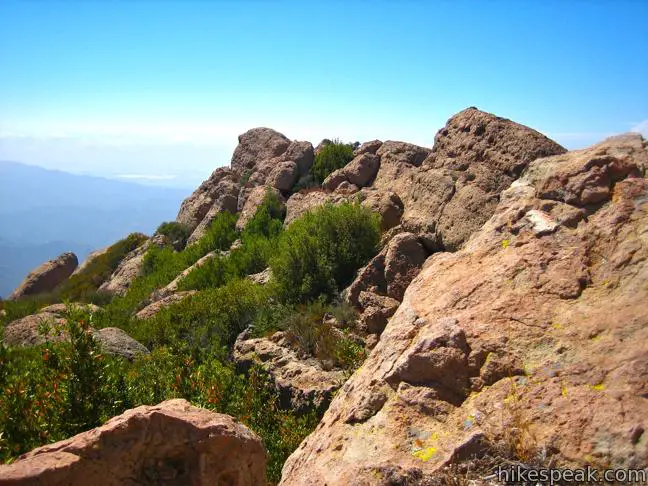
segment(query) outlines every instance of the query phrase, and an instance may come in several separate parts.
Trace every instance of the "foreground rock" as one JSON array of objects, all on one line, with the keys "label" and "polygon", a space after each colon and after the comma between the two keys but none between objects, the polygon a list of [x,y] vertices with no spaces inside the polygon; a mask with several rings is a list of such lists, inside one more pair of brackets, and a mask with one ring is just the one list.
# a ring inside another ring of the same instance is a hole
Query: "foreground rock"
[{"label": "foreground rock", "polygon": [[343,370],[325,370],[317,359],[300,357],[290,344],[288,337],[285,332],[278,332],[268,338],[245,339],[245,334],[238,338],[233,351],[233,359],[241,370],[245,371],[255,364],[260,364],[271,377],[279,393],[281,408],[305,412],[314,406],[320,410],[326,409],[335,391],[343,384],[345,378]]},{"label": "foreground rock", "polygon": [[12,293],[7,300],[15,300],[27,296],[50,292],[71,276],[78,264],[77,256],[73,252],[68,252],[62,254],[55,259],[47,261],[35,269],[31,271],[28,275]]},{"label": "foreground rock", "polygon": [[184,399],[167,400],[159,405],[138,407],[111,419],[102,426],[66,440],[38,448],[22,456],[12,464],[0,466],[0,485],[40,485],[38,486],[79,485],[110,486],[143,484],[176,485],[184,484],[201,485],[255,486],[265,484],[266,453],[258,436],[228,416],[192,406]]},{"label": "foreground rock", "polygon": [[648,163],[647,147],[639,135],[627,135],[608,140],[590,149],[534,161],[521,179],[504,192],[492,218],[458,252],[433,254],[405,293],[404,299],[366,363],[339,391],[318,428],[287,461],[283,471],[282,486],[322,484],[335,485],[430,484],[444,465],[465,460],[473,453],[506,453],[519,460],[536,461],[548,454],[556,466],[644,468],[648,466],[648,402],[645,398],[648,392],[648,316],[642,303],[648,299],[648,181],[643,177]]},{"label": "foreground rock", "polygon": [[167,242],[165,235],[156,235],[146,241],[141,245],[126,255],[112,274],[110,278],[101,285],[98,290],[109,294],[121,296],[125,295],[133,281],[141,274],[143,264],[146,252],[153,246],[163,247]]}]

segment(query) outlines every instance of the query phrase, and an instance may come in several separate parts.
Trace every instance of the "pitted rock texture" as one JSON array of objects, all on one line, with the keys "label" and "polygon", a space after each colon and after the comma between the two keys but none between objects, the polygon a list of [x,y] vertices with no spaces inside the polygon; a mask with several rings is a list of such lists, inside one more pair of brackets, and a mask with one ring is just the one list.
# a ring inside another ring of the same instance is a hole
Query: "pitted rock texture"
[{"label": "pitted rock texture", "polygon": [[109,279],[104,282],[99,288],[98,291],[116,295],[125,295],[132,283],[141,273],[145,255],[149,248],[154,246],[163,247],[167,242],[165,235],[156,235],[146,241],[141,245],[126,255],[115,270]]},{"label": "pitted rock texture", "polygon": [[411,233],[404,232],[393,236],[379,254],[360,270],[352,283],[344,293],[346,300],[360,312],[359,326],[365,333],[374,334],[380,334],[385,327],[389,319],[395,312],[399,303],[403,298],[405,290],[421,269],[429,253],[425,249],[417,236]]},{"label": "pitted rock texture", "polygon": [[399,484],[429,484],[445,464],[463,461],[471,450],[523,451],[532,458],[546,450],[555,466],[644,468],[648,466],[648,403],[648,346],[648,316],[642,304],[648,297],[648,182],[644,175],[648,162],[646,142],[637,134],[614,137],[588,149],[534,160],[521,178],[503,192],[493,215],[456,253],[433,253],[405,293],[403,302],[390,321],[366,362],[339,391],[318,427],[289,458],[283,469],[282,485],[393,485],[386,472],[398,465]]},{"label": "pitted rock texture", "polygon": [[270,375],[279,394],[280,403],[282,408],[306,412],[312,407],[323,410],[327,407],[334,393],[344,382],[345,376],[343,371],[338,369],[325,370],[320,362],[314,358],[305,358],[298,355],[291,345],[287,334],[283,332],[277,332],[269,338],[259,338],[247,339],[245,332],[237,339],[234,347],[233,358],[240,370],[246,370],[255,364],[259,364]]},{"label": "pitted rock texture", "polygon": [[185,225],[194,230],[198,227],[214,205],[236,212],[236,202],[232,210],[230,197],[233,193],[236,198],[238,194],[239,175],[234,171],[226,167],[222,167],[217,169],[187,198],[183,201],[176,219],[177,222]]},{"label": "pitted rock texture", "polygon": [[15,300],[24,297],[52,291],[57,286],[69,278],[77,267],[78,263],[77,256],[71,252],[67,252],[62,254],[55,259],[48,261],[31,271],[9,297],[8,300]]},{"label": "pitted rock texture", "polygon": [[377,155],[370,153],[362,153],[356,157],[345,166],[332,172],[323,182],[322,187],[329,190],[335,190],[341,183],[346,182],[360,188],[370,185],[377,173],[380,167],[380,159]]},{"label": "pitted rock texture", "polygon": [[229,416],[194,407],[183,399],[173,399],[154,406],[144,406],[133,409],[111,419],[102,426],[60,442],[40,447],[22,456],[11,465],[0,465],[0,485],[82,486],[91,484],[95,486],[113,486],[151,484],[168,486],[186,484],[205,486],[212,485],[255,486],[265,484],[265,471],[267,456],[260,438],[244,426],[236,422]]}]

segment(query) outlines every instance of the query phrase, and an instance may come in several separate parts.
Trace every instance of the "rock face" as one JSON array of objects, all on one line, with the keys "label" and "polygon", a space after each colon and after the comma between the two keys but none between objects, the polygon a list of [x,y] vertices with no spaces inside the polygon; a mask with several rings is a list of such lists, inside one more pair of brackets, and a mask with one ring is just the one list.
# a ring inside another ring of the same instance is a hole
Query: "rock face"
[{"label": "rock face", "polygon": [[328,405],[334,392],[343,384],[345,377],[341,370],[324,370],[320,362],[314,358],[302,359],[292,348],[284,332],[278,332],[269,338],[262,338],[246,339],[244,334],[237,339],[234,347],[233,358],[240,369],[247,370],[254,364],[260,364],[272,378],[278,391],[282,408],[305,412],[312,405],[319,409],[325,409]]},{"label": "rock face", "polygon": [[127,254],[115,270],[109,279],[100,286],[98,290],[115,295],[124,295],[132,283],[141,273],[143,263],[146,252],[153,246],[163,247],[167,241],[166,237],[162,235],[156,235],[145,242],[137,248]]},{"label": "rock face", "polygon": [[139,319],[148,319],[154,316],[163,309],[181,301],[197,293],[194,289],[190,291],[179,291],[168,295],[148,305],[136,313],[136,317]]},{"label": "rock face", "polygon": [[41,485],[45,486],[76,485],[114,486],[132,484],[180,485],[187,484],[206,486],[211,485],[253,486],[265,484],[266,453],[258,436],[228,416],[192,406],[184,399],[167,400],[156,406],[143,406],[130,410],[99,427],[66,440],[38,448],[22,456],[12,464],[0,466],[0,483],[4,485]]},{"label": "rock face", "polygon": [[55,259],[49,260],[30,272],[27,276],[8,298],[8,300],[15,300],[27,296],[50,292],[57,286],[70,277],[78,265],[78,260],[75,253],[67,252],[62,254]]},{"label": "rock face", "polygon": [[333,172],[325,179],[322,185],[325,189],[333,190],[337,188],[342,182],[346,181],[360,188],[370,185],[377,173],[380,166],[380,159],[377,155],[370,153],[362,153],[356,157],[344,167]]},{"label": "rock face", "polygon": [[240,231],[244,229],[248,222],[253,218],[256,213],[257,208],[261,205],[268,191],[269,191],[276,195],[280,201],[283,201],[280,191],[269,186],[258,186],[249,190],[243,206],[239,214],[239,217],[236,224],[236,228]]},{"label": "rock face", "polygon": [[209,262],[210,260],[219,256],[220,252],[216,251],[212,251],[202,257],[192,265],[183,271],[173,280],[163,288],[153,291],[150,297],[150,302],[156,302],[175,294],[180,293],[178,290],[181,282],[185,277],[195,269],[199,268]]},{"label": "rock face", "polygon": [[132,360],[139,355],[149,354],[149,350],[139,342],[132,338],[125,332],[118,328],[111,327],[93,331],[94,336],[101,346],[103,352],[109,354],[121,356],[129,360]]},{"label": "rock face", "polygon": [[[404,299],[367,361],[339,391],[319,426],[287,461],[283,471],[282,486],[314,484],[343,485],[429,484],[444,465],[464,460],[473,452],[492,450],[516,457],[540,458],[544,450],[556,466],[644,468],[648,465],[648,404],[646,400],[648,377],[648,317],[642,304],[648,299],[648,214],[647,145],[638,134],[611,138],[592,148],[532,161],[524,176],[503,193],[493,215],[457,253],[434,253],[405,292]],[[521,167],[511,158],[506,166],[515,172]],[[470,132],[482,129],[470,124]]]},{"label": "rock face", "polygon": [[286,226],[306,213],[314,209],[327,203],[338,204],[349,200],[348,196],[340,194],[330,193],[318,190],[314,190],[306,193],[296,193],[289,198],[286,204],[286,217],[283,224]]},{"label": "rock face", "polygon": [[281,155],[287,150],[290,145],[290,140],[283,135],[269,128],[256,128],[250,130],[239,136],[238,141],[239,143],[234,152],[231,162],[231,169],[242,175],[246,170],[252,172],[256,167],[259,161],[272,159]]},{"label": "rock face", "polygon": [[346,300],[353,306],[361,312],[359,321],[361,329],[370,334],[379,334],[384,328],[388,320],[394,313],[403,297],[406,288],[419,272],[428,255],[426,251],[416,235],[406,232],[395,235],[377,256],[372,259],[365,267],[361,269],[353,282],[345,292]]},{"label": "rock face", "polygon": [[110,247],[106,247],[101,249],[91,252],[81,264],[73,271],[72,275],[75,275],[84,271],[94,261],[99,257],[107,253]]}]

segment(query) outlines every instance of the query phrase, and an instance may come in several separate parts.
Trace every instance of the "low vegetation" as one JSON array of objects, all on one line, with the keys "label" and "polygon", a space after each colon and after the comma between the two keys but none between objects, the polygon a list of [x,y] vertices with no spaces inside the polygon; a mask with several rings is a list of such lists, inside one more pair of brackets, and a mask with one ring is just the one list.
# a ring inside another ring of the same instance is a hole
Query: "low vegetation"
[{"label": "low vegetation", "polygon": [[319,185],[334,171],[347,165],[353,158],[354,145],[341,142],[337,139],[324,146],[320,152],[316,156],[311,171],[313,178]]},{"label": "low vegetation", "polygon": [[[237,374],[230,360],[232,346],[239,333],[249,327],[256,335],[268,335],[280,329],[286,332],[300,352],[352,372],[364,359],[364,349],[346,333],[325,320],[333,316],[350,328],[356,319],[353,310],[336,302],[337,293],[349,283],[355,271],[376,253],[380,234],[378,217],[358,204],[328,205],[312,212],[283,229],[284,212],[277,197],[269,193],[242,233],[235,230],[235,215],[221,213],[201,240],[177,252],[172,245],[148,250],[142,275],[134,281],[126,295],[104,302],[104,310],[91,316],[77,311],[71,312],[66,327],[70,342],[51,343],[29,349],[0,347],[0,460],[7,461],[40,444],[56,441],[97,425],[129,408],[177,397],[187,398],[191,403],[235,416],[262,436],[270,457],[268,480],[277,483],[284,460],[316,425],[319,418],[314,411],[306,415],[280,409],[277,394],[264,371],[253,367],[246,377]],[[135,319],[133,314],[147,302],[152,291],[165,285],[207,253],[226,251],[238,237],[241,241],[237,248],[216,256],[181,281],[181,288],[200,291],[146,320]],[[120,327],[151,350],[151,354],[131,362],[102,354],[87,328]],[[270,267],[274,276],[268,285],[258,285],[245,277]],[[23,302],[4,302],[8,321],[27,311]],[[174,236],[179,227],[166,225],[158,232]],[[30,300],[30,312],[37,310],[37,300]]]}]

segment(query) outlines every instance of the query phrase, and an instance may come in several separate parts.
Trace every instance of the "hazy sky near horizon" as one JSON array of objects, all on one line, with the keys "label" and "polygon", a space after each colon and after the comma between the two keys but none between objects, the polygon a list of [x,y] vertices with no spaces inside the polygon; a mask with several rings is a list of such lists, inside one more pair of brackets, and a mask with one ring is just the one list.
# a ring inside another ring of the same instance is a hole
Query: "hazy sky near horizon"
[{"label": "hazy sky near horizon", "polygon": [[374,1],[318,2],[260,1],[4,1],[0,1],[0,158],[68,171],[193,187],[216,167],[228,164],[239,134],[255,126],[270,126],[292,139],[308,140],[316,144],[323,138],[339,137],[345,140],[396,139],[431,146],[436,132],[451,115],[471,105],[536,128],[569,148],[581,148],[616,133],[634,130],[648,134],[648,2],[639,0],[611,1]]}]

